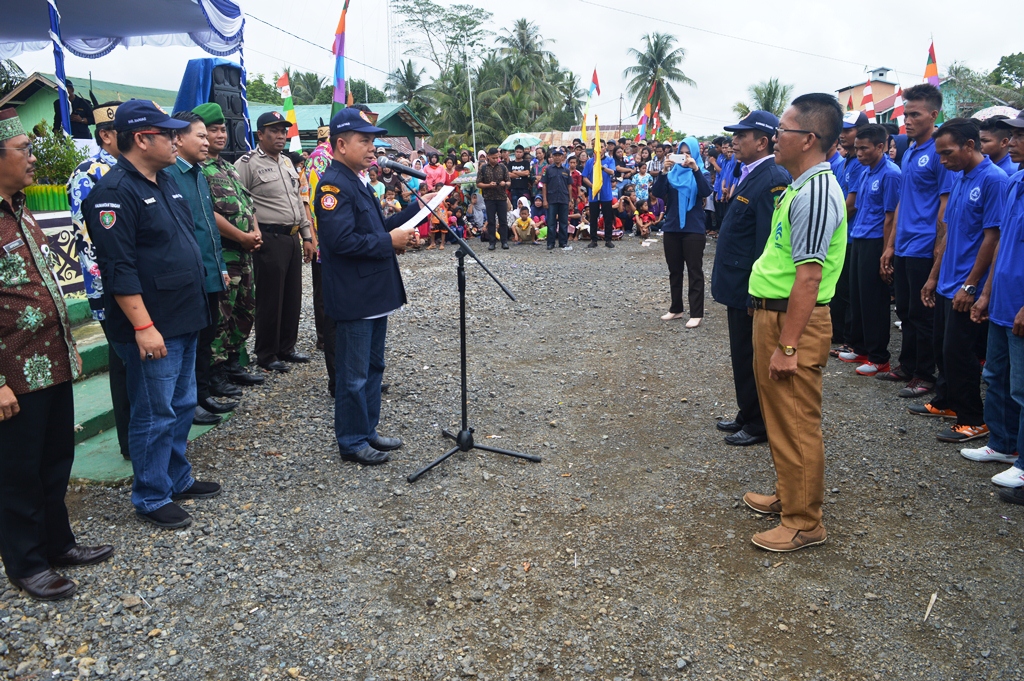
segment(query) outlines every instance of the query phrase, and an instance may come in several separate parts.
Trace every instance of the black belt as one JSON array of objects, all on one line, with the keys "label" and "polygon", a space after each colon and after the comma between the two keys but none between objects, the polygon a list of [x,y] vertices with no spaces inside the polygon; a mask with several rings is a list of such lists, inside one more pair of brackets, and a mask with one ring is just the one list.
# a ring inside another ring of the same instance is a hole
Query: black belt
[{"label": "black belt", "polygon": [[276,224],[261,224],[259,226],[260,231],[290,236],[297,232],[298,230],[297,226]]},{"label": "black belt", "polygon": [[[751,296],[753,309],[761,309],[769,311],[783,312],[784,313],[788,311],[789,298],[779,299],[772,299],[760,298]],[[821,307],[827,305],[824,303],[816,303],[816,307]]]}]

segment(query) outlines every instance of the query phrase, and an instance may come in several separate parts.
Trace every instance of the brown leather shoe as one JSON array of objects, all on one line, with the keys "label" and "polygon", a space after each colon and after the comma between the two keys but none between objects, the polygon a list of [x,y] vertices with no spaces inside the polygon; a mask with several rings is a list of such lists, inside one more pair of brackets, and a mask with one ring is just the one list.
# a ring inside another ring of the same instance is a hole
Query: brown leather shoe
[{"label": "brown leather shoe", "polygon": [[749,492],[743,496],[744,503],[751,509],[759,513],[766,514],[777,514],[781,513],[782,507],[781,502],[776,494],[769,495],[765,495]]},{"label": "brown leather shoe", "polygon": [[52,558],[50,561],[51,566],[55,567],[74,566],[83,566],[96,564],[104,561],[111,557],[114,552],[114,547],[110,545],[104,545],[92,547],[77,545],[60,556]]},{"label": "brown leather shoe", "polygon": [[9,578],[11,583],[24,591],[31,597],[37,600],[53,601],[68,598],[76,592],[78,586],[72,581],[67,579],[52,569],[50,569],[26,578],[19,579]]},{"label": "brown leather shoe", "polygon": [[807,531],[798,530],[780,525],[773,529],[754,535],[751,540],[755,545],[763,549],[774,552],[789,552],[798,550],[806,547],[824,543],[828,537],[823,525],[819,524],[815,529]]}]

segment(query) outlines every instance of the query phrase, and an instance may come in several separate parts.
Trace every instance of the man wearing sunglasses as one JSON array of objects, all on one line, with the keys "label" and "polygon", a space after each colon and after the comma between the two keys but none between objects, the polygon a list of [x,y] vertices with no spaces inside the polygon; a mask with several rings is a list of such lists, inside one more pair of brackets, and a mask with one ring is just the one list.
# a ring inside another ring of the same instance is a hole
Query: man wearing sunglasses
[{"label": "man wearing sunglasses", "polygon": [[192,517],[173,501],[216,496],[221,490],[219,484],[195,481],[185,451],[197,401],[195,370],[198,332],[210,324],[203,258],[193,232],[193,221],[188,202],[173,178],[163,170],[176,162],[175,134],[190,124],[170,117],[150,101],[132,100],[119,106],[114,116],[120,159],[90,193],[82,207],[103,276],[107,331],[117,353],[126,364],[130,405],[129,448],[134,472],[132,502],[140,518],[165,529],[189,526]]}]

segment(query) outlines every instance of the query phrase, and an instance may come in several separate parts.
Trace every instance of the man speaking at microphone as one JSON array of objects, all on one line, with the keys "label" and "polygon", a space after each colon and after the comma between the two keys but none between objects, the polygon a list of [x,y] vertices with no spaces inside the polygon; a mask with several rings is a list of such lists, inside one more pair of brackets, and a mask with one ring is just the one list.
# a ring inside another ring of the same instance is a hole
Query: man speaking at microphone
[{"label": "man speaking at microphone", "polygon": [[418,205],[414,202],[402,212],[385,220],[374,191],[359,176],[374,163],[374,138],[387,130],[373,126],[365,112],[345,108],[330,120],[331,163],[321,177],[313,199],[322,263],[322,284],[326,314],[336,325],[336,377],[335,432],[342,460],[375,466],[388,461],[388,452],[401,447],[402,440],[377,434],[381,403],[381,381],[385,366],[384,355],[388,316],[407,302],[396,256],[418,240],[414,227],[398,228],[417,213]]}]

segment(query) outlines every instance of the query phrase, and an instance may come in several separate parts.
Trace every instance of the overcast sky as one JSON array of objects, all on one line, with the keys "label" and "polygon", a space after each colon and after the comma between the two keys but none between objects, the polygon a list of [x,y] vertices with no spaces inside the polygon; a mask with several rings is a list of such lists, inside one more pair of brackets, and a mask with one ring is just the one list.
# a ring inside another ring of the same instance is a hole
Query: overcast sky
[{"label": "overcast sky", "polygon": [[[866,69],[887,65],[904,87],[921,82],[930,40],[934,36],[940,71],[956,59],[976,69],[993,69],[1001,55],[1021,50],[1006,31],[964,29],[965,17],[947,4],[912,0],[896,3],[891,11],[817,0],[771,3],[736,0],[729,2],[668,2],[642,3],[607,0],[476,0],[475,4],[494,13],[490,28],[499,33],[523,16],[537,23],[560,63],[578,73],[584,89],[596,64],[602,92],[590,106],[605,122],[619,122],[619,93],[624,91],[623,69],[634,62],[626,53],[630,47],[642,48],[642,35],[655,31],[673,33],[687,53],[682,69],[698,86],[678,88],[682,104],[671,116],[672,128],[692,134],[711,134],[733,120],[732,103],[745,98],[748,85],[774,76],[794,85],[796,94],[813,91],[831,91],[866,80]],[[66,70],[69,76],[84,76],[91,70],[95,79],[177,90],[187,59],[209,56],[198,48],[118,48],[102,59],[88,61],[68,55]],[[386,0],[351,0],[346,34],[347,56],[373,68],[347,61],[348,74],[382,88],[389,67]],[[333,71],[333,55],[249,18],[246,25],[246,62],[250,73],[272,73],[287,65],[328,75]],[[238,0],[246,12],[330,50],[342,1],[308,0]],[[27,71],[53,72],[52,50],[23,54],[15,60]],[[628,99],[622,113],[624,121],[637,117],[628,110]],[[404,58],[404,45],[398,46],[398,58]],[[984,24],[998,30],[998,21]],[[873,10],[878,20],[867,19]]]}]

